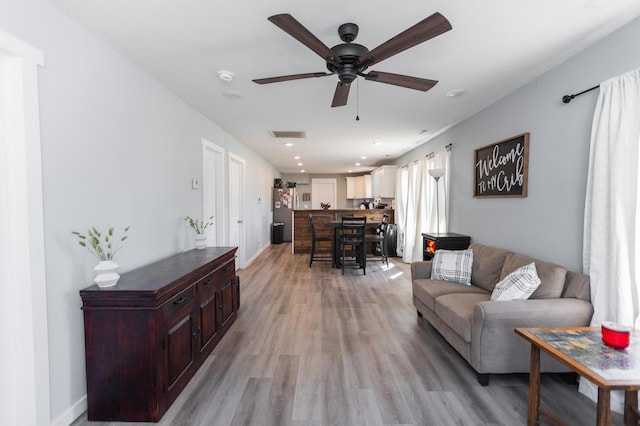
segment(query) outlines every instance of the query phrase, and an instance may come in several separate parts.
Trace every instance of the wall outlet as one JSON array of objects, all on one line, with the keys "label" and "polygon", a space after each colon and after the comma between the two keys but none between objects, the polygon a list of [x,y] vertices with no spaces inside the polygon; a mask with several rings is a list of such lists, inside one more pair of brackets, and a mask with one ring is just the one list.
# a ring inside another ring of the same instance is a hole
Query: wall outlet
[{"label": "wall outlet", "polygon": [[192,181],[192,189],[198,189],[200,185],[200,183],[198,179],[197,178],[193,178]]}]

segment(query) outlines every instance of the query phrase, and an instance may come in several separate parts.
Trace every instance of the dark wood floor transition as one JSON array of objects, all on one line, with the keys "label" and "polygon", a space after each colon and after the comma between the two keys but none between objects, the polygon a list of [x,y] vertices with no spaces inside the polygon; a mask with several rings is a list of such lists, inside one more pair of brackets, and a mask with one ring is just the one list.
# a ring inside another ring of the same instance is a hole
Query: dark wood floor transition
[{"label": "dark wood floor transition", "polygon": [[[526,425],[528,380],[527,374],[492,376],[490,386],[482,387],[476,382],[476,374],[427,322],[417,317],[411,302],[409,266],[394,258],[387,269],[378,262],[369,262],[366,277],[358,270],[346,270],[344,276],[327,263],[319,262],[308,268],[308,255],[291,255],[291,244],[271,245],[245,270],[239,271],[242,303],[238,319],[159,424],[164,425],[518,425]],[[595,425],[595,404],[577,392],[577,386],[565,383],[556,375],[542,375],[542,403],[571,425]],[[111,424],[87,422],[85,413],[74,425]],[[621,416],[614,415],[614,424],[622,424]]]}]

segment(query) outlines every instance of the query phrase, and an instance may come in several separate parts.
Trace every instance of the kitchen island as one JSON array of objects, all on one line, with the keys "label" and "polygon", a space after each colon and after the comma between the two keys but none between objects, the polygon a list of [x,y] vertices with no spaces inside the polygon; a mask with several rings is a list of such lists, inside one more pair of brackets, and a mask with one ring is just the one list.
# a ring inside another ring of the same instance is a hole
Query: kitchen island
[{"label": "kitchen island", "polygon": [[[324,226],[325,222],[338,220],[336,214],[351,213],[355,216],[366,216],[368,221],[377,222],[381,222],[384,214],[390,215],[390,223],[395,223],[394,213],[394,209],[335,209],[323,210],[303,209],[301,210],[294,210],[294,214],[292,252],[295,254],[306,253],[310,253],[311,243],[311,236],[308,221],[309,214],[313,214],[316,233],[317,237],[324,236],[331,237],[334,229]],[[316,249],[317,252],[326,253],[331,253],[331,248],[329,243],[319,242]]]}]

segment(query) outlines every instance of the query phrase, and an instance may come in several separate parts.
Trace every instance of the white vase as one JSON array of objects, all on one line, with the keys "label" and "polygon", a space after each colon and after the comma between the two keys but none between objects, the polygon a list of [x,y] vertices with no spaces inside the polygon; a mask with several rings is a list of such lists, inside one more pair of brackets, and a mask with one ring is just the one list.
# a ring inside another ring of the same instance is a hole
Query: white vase
[{"label": "white vase", "polygon": [[119,265],[115,262],[111,260],[105,261],[100,261],[94,268],[97,274],[94,280],[97,285],[102,288],[107,287],[115,286],[117,282],[121,276],[117,272]]},{"label": "white vase", "polygon": [[207,241],[207,237],[206,234],[196,234],[195,237],[195,243],[196,249],[202,249],[206,248]]}]

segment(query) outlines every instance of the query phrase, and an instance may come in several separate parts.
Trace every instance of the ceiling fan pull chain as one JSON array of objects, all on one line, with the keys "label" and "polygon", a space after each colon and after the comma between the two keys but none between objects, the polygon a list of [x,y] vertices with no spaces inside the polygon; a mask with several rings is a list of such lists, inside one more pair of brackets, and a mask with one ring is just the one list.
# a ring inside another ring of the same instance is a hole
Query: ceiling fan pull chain
[{"label": "ceiling fan pull chain", "polygon": [[357,106],[356,121],[358,121],[360,120],[359,115],[359,80],[356,80],[356,102]]}]

